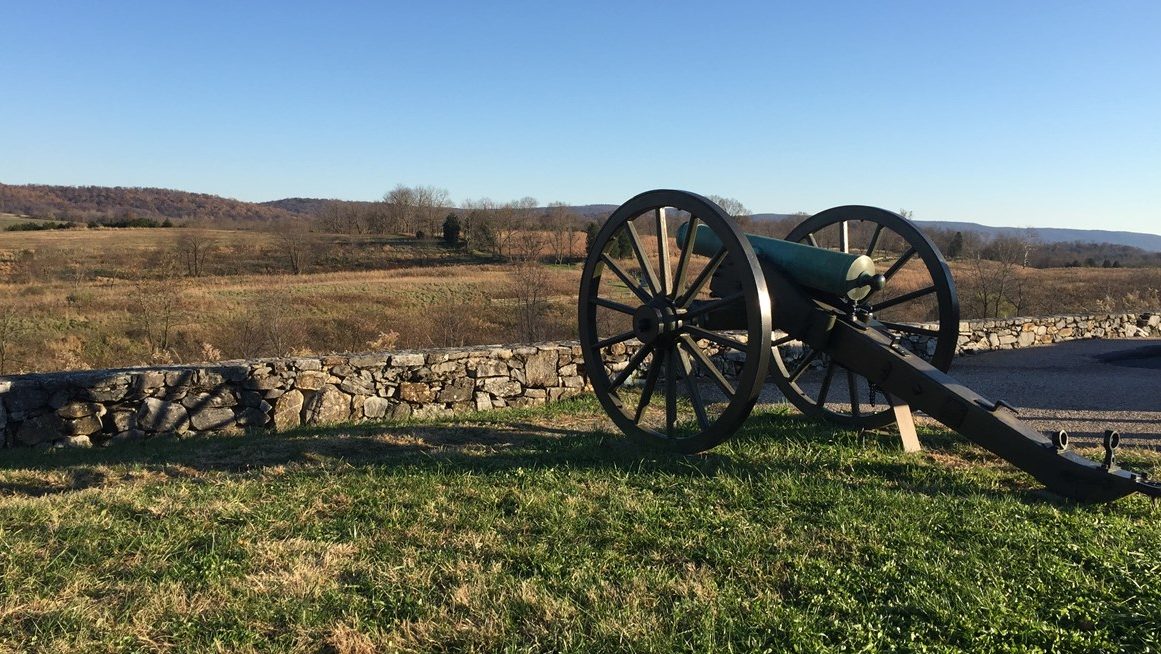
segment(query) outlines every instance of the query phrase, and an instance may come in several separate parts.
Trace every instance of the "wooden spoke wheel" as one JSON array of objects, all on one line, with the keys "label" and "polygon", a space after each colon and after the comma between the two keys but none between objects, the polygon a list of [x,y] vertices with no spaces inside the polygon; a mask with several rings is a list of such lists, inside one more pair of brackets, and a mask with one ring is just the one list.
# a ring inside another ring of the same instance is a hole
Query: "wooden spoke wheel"
[{"label": "wooden spoke wheel", "polygon": [[[642,193],[618,207],[598,233],[585,263],[579,296],[579,330],[586,372],[604,409],[623,432],[640,443],[680,452],[694,452],[712,448],[732,435],[750,413],[767,374],[771,349],[771,307],[765,279],[746,237],[716,204],[697,194],[672,190],[656,190]],[[684,237],[678,238],[677,223],[686,221]]]},{"label": "wooden spoke wheel", "polygon": [[[858,299],[816,296],[816,301],[892,336],[898,343],[945,372],[950,367],[957,343],[959,324],[959,304],[950,270],[937,247],[908,220],[896,213],[868,206],[842,206],[818,213],[792,229],[786,240],[854,254],[865,254],[875,260],[877,272],[886,278],[885,288]],[[807,415],[817,416],[849,428],[878,428],[895,421],[888,397],[870,382],[824,354],[782,335],[775,335],[772,372],[786,398]]]}]

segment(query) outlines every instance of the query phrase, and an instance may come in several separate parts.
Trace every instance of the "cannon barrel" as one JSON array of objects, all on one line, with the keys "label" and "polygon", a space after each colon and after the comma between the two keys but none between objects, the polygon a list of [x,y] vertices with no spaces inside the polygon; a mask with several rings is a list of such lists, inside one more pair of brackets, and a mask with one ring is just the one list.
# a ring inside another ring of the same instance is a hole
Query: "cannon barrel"
[{"label": "cannon barrel", "polygon": [[[837,296],[846,296],[853,300],[861,300],[875,288],[882,288],[883,280],[876,275],[875,262],[868,256],[845,253],[801,244],[775,238],[746,234],[752,248],[759,261],[774,266],[803,286]],[[722,244],[712,229],[704,225],[699,225],[694,240],[693,252],[703,256],[712,257],[722,248]],[[688,221],[677,229],[677,244],[684,249],[689,230]]]}]

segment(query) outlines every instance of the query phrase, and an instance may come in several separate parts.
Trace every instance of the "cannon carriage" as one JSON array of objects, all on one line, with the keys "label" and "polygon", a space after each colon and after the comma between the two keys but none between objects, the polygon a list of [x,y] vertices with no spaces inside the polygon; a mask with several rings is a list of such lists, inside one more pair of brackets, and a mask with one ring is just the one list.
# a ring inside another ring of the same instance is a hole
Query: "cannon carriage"
[{"label": "cannon carriage", "polygon": [[772,383],[802,413],[853,429],[880,428],[896,421],[902,407],[914,407],[1036,477],[1054,492],[1080,500],[1108,501],[1137,491],[1161,497],[1161,486],[1115,464],[1118,435],[1106,433],[1104,461],[1095,462],[1070,451],[1065,433],[1044,435],[1021,422],[1009,405],[980,396],[947,375],[958,342],[959,308],[954,282],[939,249],[910,222],[896,213],[868,206],[843,206],[818,213],[796,226],[784,240],[745,234],[713,201],[685,191],[653,190],[634,197],[616,209],[596,236],[583,270],[578,305],[580,338],[587,374],[602,405],[621,431],[640,443],[683,453],[710,449],[734,434]]}]

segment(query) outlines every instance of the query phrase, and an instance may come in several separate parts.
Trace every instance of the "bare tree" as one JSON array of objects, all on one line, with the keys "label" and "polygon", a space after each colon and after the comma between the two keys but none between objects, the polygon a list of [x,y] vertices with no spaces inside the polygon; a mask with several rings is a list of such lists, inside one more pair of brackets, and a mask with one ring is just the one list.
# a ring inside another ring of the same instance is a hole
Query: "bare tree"
[{"label": "bare tree", "polygon": [[504,258],[511,259],[520,255],[513,250],[518,246],[526,246],[528,242],[526,238],[518,244],[518,232],[527,231],[533,227],[533,219],[537,202],[533,197],[525,197],[519,200],[509,202],[496,209],[493,213],[494,218],[492,222],[498,244],[498,255]]},{"label": "bare tree", "polygon": [[335,233],[354,234],[364,234],[371,231],[372,224],[376,222],[376,214],[379,210],[376,203],[359,203],[335,201],[327,204],[322,210],[318,219],[318,226],[323,231]]},{"label": "bare tree", "polygon": [[382,233],[406,233],[411,234],[415,232],[417,217],[417,202],[413,188],[400,184],[384,195],[385,210],[375,227],[374,231]]},{"label": "bare tree", "polygon": [[435,236],[439,233],[440,225],[450,206],[450,197],[447,190],[431,186],[418,186],[413,189],[416,202],[416,216],[419,227],[429,237]]},{"label": "bare tree", "polygon": [[307,224],[301,223],[286,223],[277,233],[277,239],[284,258],[291,273],[295,275],[304,274],[310,263],[312,252],[312,243],[309,237]]},{"label": "bare tree", "polygon": [[383,224],[375,231],[403,233],[414,235],[421,231],[430,236],[437,233],[440,224],[450,205],[450,197],[446,189],[430,186],[420,186],[410,187],[400,184],[384,195],[385,208]]},{"label": "bare tree", "polygon": [[201,277],[205,272],[205,266],[210,256],[217,247],[216,241],[198,229],[181,234],[175,245],[178,257],[184,264],[187,276],[194,277]]},{"label": "bare tree", "polygon": [[751,212],[743,203],[733,198],[711,195],[707,198],[714,202],[738,223],[739,227],[745,230],[749,228],[751,221]]},{"label": "bare tree", "polygon": [[1020,315],[1026,310],[1025,280],[1020,273],[1031,246],[1027,240],[1020,236],[1001,235],[982,245],[974,240],[969,246],[966,233],[964,251],[971,261],[971,270],[963,285],[967,301],[969,314],[985,318],[999,318]]},{"label": "bare tree", "polygon": [[578,230],[578,218],[564,203],[554,202],[549,205],[548,213],[545,217],[545,223],[548,233],[554,261],[559,265],[574,256],[573,251],[576,234]]}]

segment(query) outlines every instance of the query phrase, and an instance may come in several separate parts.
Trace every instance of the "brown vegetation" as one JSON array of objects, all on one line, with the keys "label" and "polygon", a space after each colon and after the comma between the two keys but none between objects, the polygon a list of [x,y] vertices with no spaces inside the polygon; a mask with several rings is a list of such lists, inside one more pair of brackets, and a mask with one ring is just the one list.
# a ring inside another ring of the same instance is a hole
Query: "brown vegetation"
[{"label": "brown vegetation", "polygon": [[[458,241],[440,242],[441,227],[448,213],[446,192],[436,188],[400,186],[375,203],[326,203],[301,199],[292,207],[319,213],[314,219],[269,206],[285,215],[276,223],[251,231],[189,227],[178,229],[81,229],[0,233],[0,373],[281,355],[295,353],[460,345],[576,337],[575,298],[585,246],[584,227],[592,221],[557,203],[541,210],[531,198],[500,204],[488,200],[468,201],[455,213],[461,228]],[[966,318],[1101,311],[1134,311],[1158,308],[1161,268],[1076,268],[1040,270],[1029,267],[1027,243],[969,243],[951,263]],[[748,221],[740,203],[733,210],[751,231],[782,236],[802,215],[779,221]],[[116,191],[126,198],[153,194],[147,189],[72,189],[78,198]],[[0,187],[0,191],[33,193],[38,187]],[[905,269],[895,282],[901,287],[909,281]],[[918,315],[894,317],[900,320],[924,320]]]}]

